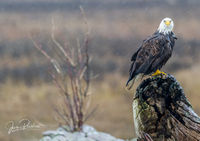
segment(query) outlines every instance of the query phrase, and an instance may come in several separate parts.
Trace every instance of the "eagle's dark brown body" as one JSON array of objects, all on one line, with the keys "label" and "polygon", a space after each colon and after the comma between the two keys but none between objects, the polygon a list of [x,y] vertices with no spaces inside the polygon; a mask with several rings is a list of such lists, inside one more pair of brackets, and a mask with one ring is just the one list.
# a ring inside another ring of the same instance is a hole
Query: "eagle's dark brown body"
[{"label": "eagle's dark brown body", "polygon": [[139,74],[147,75],[152,73],[156,71],[157,69],[161,69],[161,68],[168,60],[171,57],[176,38],[173,32],[171,32],[168,34],[164,35],[163,33],[155,32],[152,36],[143,41],[142,45],[141,46],[137,51],[138,52],[134,53],[131,59],[132,62],[131,67],[129,71],[130,77],[129,75],[129,80],[127,81],[127,85],[132,80]]}]

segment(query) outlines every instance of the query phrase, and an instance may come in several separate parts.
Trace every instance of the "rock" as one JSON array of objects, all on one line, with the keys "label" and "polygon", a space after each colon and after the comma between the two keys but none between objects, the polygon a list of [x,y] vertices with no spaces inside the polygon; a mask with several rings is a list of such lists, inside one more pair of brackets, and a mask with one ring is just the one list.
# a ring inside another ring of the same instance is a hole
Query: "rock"
[{"label": "rock", "polygon": [[65,128],[60,127],[56,130],[53,130],[47,131],[43,133],[43,138],[39,141],[126,141],[122,139],[118,139],[106,133],[96,131],[93,127],[87,125],[83,125],[82,130],[79,132],[70,132],[66,130],[65,129]]}]

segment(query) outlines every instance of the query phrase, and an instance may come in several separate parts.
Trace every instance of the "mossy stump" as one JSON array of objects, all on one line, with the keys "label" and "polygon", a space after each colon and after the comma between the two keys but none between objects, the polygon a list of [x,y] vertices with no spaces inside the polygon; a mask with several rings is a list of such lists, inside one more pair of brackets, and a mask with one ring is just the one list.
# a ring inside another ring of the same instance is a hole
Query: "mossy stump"
[{"label": "mossy stump", "polygon": [[149,78],[143,81],[137,88],[135,97],[133,103],[133,108],[134,122],[137,136],[139,136],[144,133],[149,134],[153,141],[200,141],[200,118],[193,110],[191,105],[185,96],[182,88],[180,85],[172,75],[168,75],[166,76],[156,76],[152,78]]}]

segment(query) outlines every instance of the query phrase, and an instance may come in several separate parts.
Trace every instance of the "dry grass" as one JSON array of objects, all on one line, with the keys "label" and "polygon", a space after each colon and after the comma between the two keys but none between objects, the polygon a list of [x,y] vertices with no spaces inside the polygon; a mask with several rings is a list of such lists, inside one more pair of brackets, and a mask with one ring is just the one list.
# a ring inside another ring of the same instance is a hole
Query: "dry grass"
[{"label": "dry grass", "polygon": [[[20,82],[16,83],[15,83],[10,80],[3,84],[2,83],[0,89],[1,93],[0,98],[0,112],[5,114],[0,114],[0,123],[1,127],[0,132],[1,132],[0,137],[1,138],[6,141],[7,140],[20,140],[24,139],[25,140],[28,138],[35,138],[42,135],[40,135],[41,131],[43,131],[47,128],[36,131],[28,131],[28,130],[23,133],[21,130],[21,132],[8,135],[6,125],[8,122],[13,120],[17,122],[23,118],[27,118],[31,120],[38,121],[46,125],[48,123],[49,123],[50,128],[52,124],[56,122],[53,119],[53,111],[49,109],[51,109],[51,107],[50,103],[51,97],[56,97],[57,89],[52,85],[41,84],[30,87],[25,84]],[[36,136],[31,136],[31,134],[35,135]],[[55,129],[55,124],[54,127]]]},{"label": "dry grass", "polygon": [[191,103],[193,107],[198,114],[200,114],[200,106],[199,102],[200,96],[200,64],[199,66],[198,64],[194,66],[190,69],[180,71],[177,73],[175,75],[177,79],[181,84],[185,91],[186,95]]}]

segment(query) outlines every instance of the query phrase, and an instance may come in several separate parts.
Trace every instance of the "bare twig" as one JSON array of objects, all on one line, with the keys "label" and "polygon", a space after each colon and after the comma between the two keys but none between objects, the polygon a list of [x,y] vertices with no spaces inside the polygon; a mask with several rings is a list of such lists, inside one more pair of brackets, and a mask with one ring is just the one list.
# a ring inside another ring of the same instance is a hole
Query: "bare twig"
[{"label": "bare twig", "polygon": [[30,35],[30,38],[36,48],[49,60],[49,63],[50,61],[58,73],[61,73],[59,63],[54,59],[48,55],[48,53],[43,50],[41,46],[34,41]]},{"label": "bare twig", "polygon": [[88,118],[89,118],[94,114],[98,107],[98,105],[94,108],[93,108],[91,112],[85,117],[84,122],[88,120]]},{"label": "bare twig", "polygon": [[76,65],[73,60],[67,53],[59,42],[56,41],[58,40],[56,40],[54,35],[55,31],[55,25],[53,17],[52,19],[52,29],[51,36],[52,40],[55,44],[60,50],[64,55],[69,62],[70,62],[72,66],[76,66]]}]

